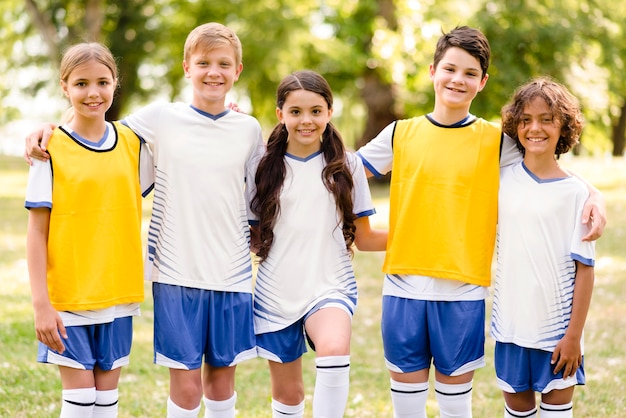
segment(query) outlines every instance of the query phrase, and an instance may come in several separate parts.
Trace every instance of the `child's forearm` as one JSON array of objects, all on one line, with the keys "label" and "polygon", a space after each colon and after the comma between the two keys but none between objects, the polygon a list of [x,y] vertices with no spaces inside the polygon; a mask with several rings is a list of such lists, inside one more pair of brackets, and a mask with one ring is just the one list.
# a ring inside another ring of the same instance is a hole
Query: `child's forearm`
[{"label": "child's forearm", "polygon": [[29,215],[29,222],[27,234],[27,262],[29,274],[33,307],[49,305],[49,299],[47,285],[47,219],[50,219],[46,215],[47,209],[39,208],[37,209],[31,209]]},{"label": "child's forearm", "polygon": [[379,229],[372,229],[368,217],[357,218],[355,222],[357,228],[355,234],[355,244],[358,250],[363,251],[382,251],[386,250],[388,231]]},{"label": "child's forearm", "polygon": [[594,271],[593,267],[576,262],[577,268],[574,289],[572,308],[572,313],[566,334],[572,337],[581,338],[589,309],[590,305],[594,283]]}]

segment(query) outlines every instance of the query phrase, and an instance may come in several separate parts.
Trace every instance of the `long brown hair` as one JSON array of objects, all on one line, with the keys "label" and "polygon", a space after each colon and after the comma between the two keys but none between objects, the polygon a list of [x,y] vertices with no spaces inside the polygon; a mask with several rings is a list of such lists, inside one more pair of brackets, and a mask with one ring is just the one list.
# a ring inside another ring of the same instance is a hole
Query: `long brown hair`
[{"label": "long brown hair", "polygon": [[[273,227],[280,212],[280,197],[286,173],[286,169],[284,157],[287,149],[288,133],[283,124],[277,123],[268,139],[266,152],[259,164],[255,177],[256,193],[251,202],[251,209],[259,217],[260,243],[257,254],[262,262],[267,258],[274,239]],[[341,221],[341,226],[347,250],[351,253],[356,227],[354,223],[356,216],[353,212],[352,190],[354,186],[352,174],[346,158],[346,152],[341,136],[330,121],[322,135],[321,148],[326,164],[322,172],[321,178],[327,190],[333,195]],[[311,91],[322,96],[331,110],[333,103],[332,92],[328,83],[323,77],[314,71],[305,70],[293,73],[282,80],[277,89],[277,107],[281,109],[291,91],[302,90]]]}]

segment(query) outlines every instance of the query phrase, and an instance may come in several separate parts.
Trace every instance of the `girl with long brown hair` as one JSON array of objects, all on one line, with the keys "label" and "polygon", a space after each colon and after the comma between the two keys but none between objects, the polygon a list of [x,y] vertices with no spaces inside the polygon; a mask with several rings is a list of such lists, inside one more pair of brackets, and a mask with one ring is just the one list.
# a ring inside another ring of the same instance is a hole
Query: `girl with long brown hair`
[{"label": "girl with long brown hair", "polygon": [[313,402],[313,417],[343,417],[349,386],[351,321],[357,300],[357,288],[351,261],[353,243],[360,250],[373,251],[385,249],[387,232],[371,229],[368,216],[375,213],[362,163],[355,155],[346,151],[341,136],[332,124],[333,102],[331,89],[323,77],[312,71],[298,71],[284,78],[278,87],[276,112],[279,121],[268,139],[267,150],[256,171],[255,190],[251,190],[251,209],[258,222],[252,226],[253,248],[261,259],[255,287],[255,329],[260,356],[269,360],[272,385],[272,407],[274,416],[302,417],[304,412],[304,391],[301,356],[307,351],[305,338],[316,353],[316,383]]}]

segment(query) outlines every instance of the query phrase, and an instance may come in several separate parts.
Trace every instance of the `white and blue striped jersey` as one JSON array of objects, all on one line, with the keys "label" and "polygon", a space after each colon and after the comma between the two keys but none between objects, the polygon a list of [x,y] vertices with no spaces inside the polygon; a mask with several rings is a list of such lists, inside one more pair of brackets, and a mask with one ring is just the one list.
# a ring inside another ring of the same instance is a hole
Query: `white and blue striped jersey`
[{"label": "white and blue striped jersey", "polygon": [[[259,266],[255,287],[254,317],[256,335],[283,329],[300,319],[321,300],[342,299],[354,312],[357,295],[357,286],[349,252],[347,251],[334,198],[324,185],[321,176],[325,163],[322,152],[318,152],[304,159],[289,155],[284,156],[287,170],[280,198],[280,211],[274,229],[274,240],[267,259]],[[366,177],[361,161],[353,153],[347,153],[347,160],[353,173],[354,185],[353,193],[354,213],[359,217],[375,214]]]},{"label": "white and blue striped jersey", "polygon": [[595,247],[593,242],[583,242],[582,238],[588,231],[581,221],[583,207],[589,193],[587,187],[576,177],[542,180],[533,175],[522,162],[502,169],[499,196],[499,218],[497,248],[497,266],[491,326],[491,334],[498,342],[513,343],[522,347],[552,351],[567,329],[571,315],[576,270],[575,260],[587,265],[594,266]]},{"label": "white and blue striped jersey", "polygon": [[228,110],[218,115],[212,115],[183,103],[154,103],[143,108],[124,119],[124,123],[153,147],[155,166],[155,182],[153,210],[148,235],[146,265],[146,279],[162,283],[201,289],[250,293],[252,289],[252,269],[249,245],[249,229],[245,192],[246,182],[254,182],[253,167],[264,151],[261,128],[257,120],[251,116]]}]

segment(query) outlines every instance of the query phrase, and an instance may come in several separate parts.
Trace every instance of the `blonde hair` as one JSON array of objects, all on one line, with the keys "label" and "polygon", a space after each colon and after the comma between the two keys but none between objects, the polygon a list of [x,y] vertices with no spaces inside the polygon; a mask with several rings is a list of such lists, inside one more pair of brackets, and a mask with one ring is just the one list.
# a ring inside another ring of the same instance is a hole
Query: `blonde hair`
[{"label": "blonde hair", "polygon": [[238,65],[242,63],[242,46],[238,37],[234,31],[227,27],[219,23],[211,22],[199,26],[193,29],[188,35],[184,45],[184,59],[188,60],[193,53],[200,49],[205,51],[209,51],[219,47],[226,46],[232,47],[235,53],[236,63]]},{"label": "blonde hair", "polygon": [[112,73],[113,79],[117,81],[118,73],[117,64],[113,55],[109,49],[103,44],[95,42],[87,42],[71,46],[64,54],[60,64],[60,80],[66,82],[72,71],[77,67],[89,61],[93,60],[106,66]]}]

